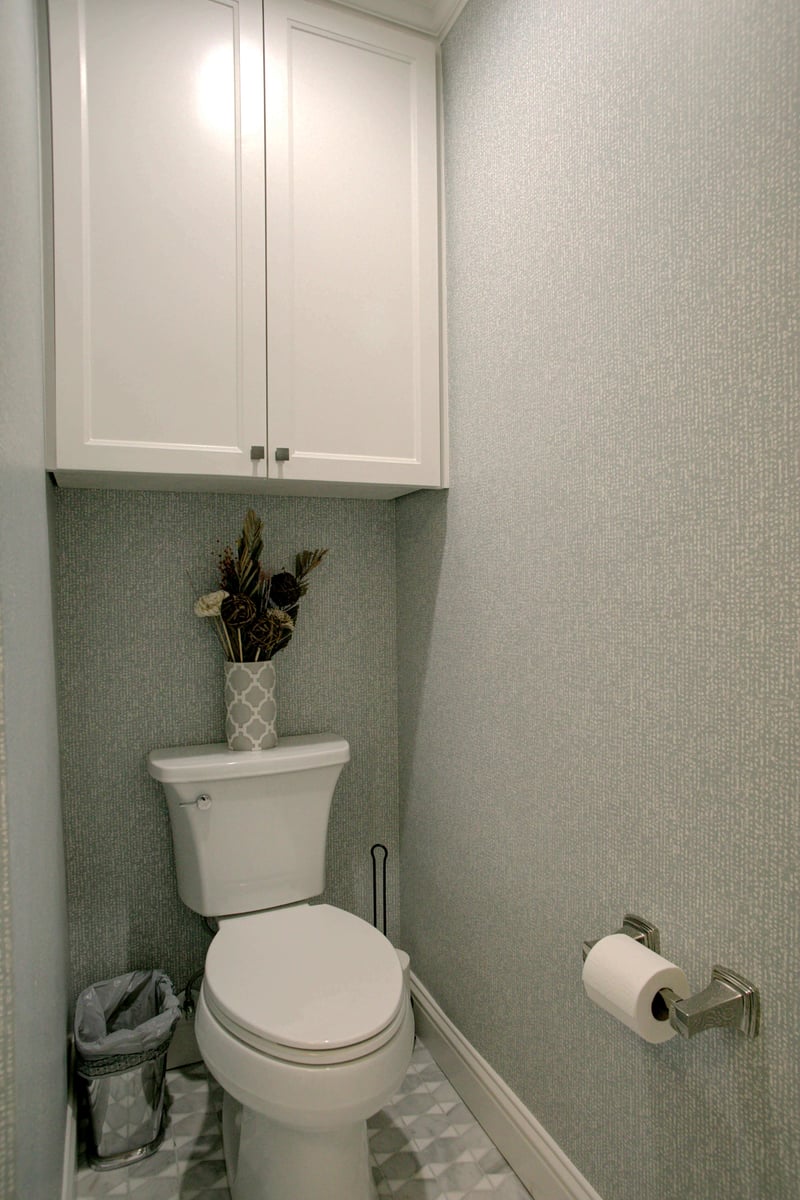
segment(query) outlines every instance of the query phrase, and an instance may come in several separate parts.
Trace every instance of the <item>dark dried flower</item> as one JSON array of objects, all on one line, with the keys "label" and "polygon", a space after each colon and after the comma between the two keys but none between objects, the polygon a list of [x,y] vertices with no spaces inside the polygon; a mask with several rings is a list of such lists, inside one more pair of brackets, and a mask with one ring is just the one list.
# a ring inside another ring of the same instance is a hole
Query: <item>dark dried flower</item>
[{"label": "dark dried flower", "polygon": [[240,594],[228,596],[222,603],[220,607],[220,615],[226,626],[235,629],[241,629],[250,625],[256,619],[257,611],[254,602],[247,596]]},{"label": "dark dried flower", "polygon": [[271,658],[277,649],[289,640],[294,628],[294,624],[290,616],[281,609],[271,608],[256,620],[248,631],[249,642],[267,659]]},{"label": "dark dried flower", "polygon": [[270,602],[281,609],[289,609],[296,605],[302,596],[302,590],[295,576],[286,571],[281,571],[272,576],[270,584]]}]

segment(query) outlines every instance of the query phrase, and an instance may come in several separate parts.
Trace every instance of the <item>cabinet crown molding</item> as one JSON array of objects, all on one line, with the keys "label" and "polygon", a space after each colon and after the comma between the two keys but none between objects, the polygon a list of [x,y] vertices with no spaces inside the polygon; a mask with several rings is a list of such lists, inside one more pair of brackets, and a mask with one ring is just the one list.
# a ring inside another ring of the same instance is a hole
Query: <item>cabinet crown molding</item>
[{"label": "cabinet crown molding", "polygon": [[364,13],[392,21],[441,39],[445,36],[466,4],[468,0],[336,0],[337,3]]}]

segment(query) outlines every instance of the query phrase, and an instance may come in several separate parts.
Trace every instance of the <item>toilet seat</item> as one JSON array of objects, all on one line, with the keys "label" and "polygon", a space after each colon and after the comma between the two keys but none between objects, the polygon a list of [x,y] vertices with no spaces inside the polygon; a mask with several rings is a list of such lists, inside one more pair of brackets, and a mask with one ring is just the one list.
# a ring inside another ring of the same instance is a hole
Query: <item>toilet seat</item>
[{"label": "toilet seat", "polygon": [[228,1032],[251,1047],[282,1061],[321,1065],[345,1062],[370,1054],[390,1040],[403,1023],[406,1001],[401,967],[394,948],[382,934],[356,916],[331,906],[305,904],[224,919],[207,953],[203,990],[209,1011]]},{"label": "toilet seat", "polygon": [[405,1016],[404,1005],[400,1007],[395,1017],[385,1029],[375,1036],[354,1044],[325,1050],[312,1050],[283,1045],[261,1036],[242,1026],[218,1008],[210,996],[206,993],[206,1000],[209,1011],[226,1031],[248,1046],[283,1062],[314,1066],[329,1066],[350,1062],[374,1052],[390,1041],[401,1027]]}]

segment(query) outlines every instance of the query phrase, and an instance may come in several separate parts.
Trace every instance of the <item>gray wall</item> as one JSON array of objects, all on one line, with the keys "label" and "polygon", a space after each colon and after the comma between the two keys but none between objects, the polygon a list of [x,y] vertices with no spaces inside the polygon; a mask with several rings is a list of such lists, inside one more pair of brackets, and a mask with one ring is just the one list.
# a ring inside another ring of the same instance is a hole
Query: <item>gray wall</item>
[{"label": "gray wall", "polygon": [[0,626],[0,1197],[13,1197],[15,1173],[15,1130],[14,1091],[15,1077],[13,1015],[13,981],[12,944],[8,815],[6,768],[2,643],[2,629]]},{"label": "gray wall", "polygon": [[293,642],[276,657],[279,734],[332,731],[349,739],[352,757],[336,788],[329,831],[327,900],[372,920],[372,844],[382,841],[389,849],[390,937],[396,930],[398,849],[394,532],[393,506],[375,501],[294,499],[211,495],[61,490],[56,493],[58,558],[57,605],[60,713],[73,995],[88,983],[134,967],[164,966],[180,988],[202,964],[209,937],[202,919],[183,906],[176,891],[170,834],[163,791],[146,773],[145,758],[151,748],[224,741],[223,657],[209,624],[193,616],[194,599],[215,586],[216,557],[224,544],[235,542],[250,503],[265,520],[263,565],[292,568],[297,549],[329,547],[328,559],[311,577]]},{"label": "gray wall", "polygon": [[0,933],[2,952],[0,986],[0,1195],[30,1198],[60,1196],[66,1102],[66,942],[63,857],[59,792],[48,529],[43,447],[42,264],[36,58],[36,11],[32,0],[6,0],[0,7],[0,294],[0,611],[2,615],[3,689],[5,760],[0,762],[0,818]]},{"label": "gray wall", "polygon": [[[456,1024],[514,1089],[606,1200],[790,1199],[800,1174],[798,823],[800,522],[797,280],[799,11],[796,0],[655,0],[472,1],[444,46],[452,476],[449,497],[418,494],[397,502],[403,939],[420,976]],[[650,1047],[583,998],[580,942],[616,928],[629,907],[660,925],[666,952],[700,988],[718,961],[749,974],[764,992],[764,1035],[753,1044],[721,1031]]]}]

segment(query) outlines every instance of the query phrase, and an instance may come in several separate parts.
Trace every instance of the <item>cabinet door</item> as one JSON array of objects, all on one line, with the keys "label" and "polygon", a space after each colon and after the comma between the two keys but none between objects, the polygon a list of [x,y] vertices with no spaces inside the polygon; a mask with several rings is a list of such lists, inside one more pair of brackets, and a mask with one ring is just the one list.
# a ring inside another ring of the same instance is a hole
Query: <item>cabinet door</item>
[{"label": "cabinet door", "polygon": [[55,445],[49,444],[49,464],[53,469],[264,477],[266,465],[251,463],[251,444],[265,444],[264,154],[263,149],[263,36],[261,0],[50,0],[54,172],[56,377]]},{"label": "cabinet door", "polygon": [[[440,420],[436,46],[427,38],[312,0],[265,0],[267,198],[268,430],[269,475],[278,479],[429,486],[441,485]],[[288,462],[275,461],[278,448],[290,451]]]}]

